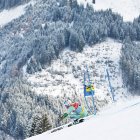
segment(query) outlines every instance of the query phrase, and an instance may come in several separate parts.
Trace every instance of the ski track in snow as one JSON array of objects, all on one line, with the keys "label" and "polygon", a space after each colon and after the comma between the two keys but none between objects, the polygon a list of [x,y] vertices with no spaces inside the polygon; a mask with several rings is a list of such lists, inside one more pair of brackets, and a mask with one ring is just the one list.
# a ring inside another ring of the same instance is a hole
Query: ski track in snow
[{"label": "ski track in snow", "polygon": [[139,140],[140,138],[140,132],[139,134],[140,126],[140,97],[134,97],[136,98],[132,98],[125,101],[120,101],[111,105],[107,107],[97,115],[92,117],[84,122],[70,127],[65,128],[61,130],[51,134],[49,132],[51,131],[48,131],[44,133],[27,139],[28,140],[39,140],[39,139],[43,140],[47,139],[52,140],[59,140],[57,139],[64,140],[78,140],[76,139],[85,140],[93,140],[91,139],[100,140]]},{"label": "ski track in snow", "polygon": [[111,11],[118,13],[123,17],[124,21],[133,21],[133,19],[138,17],[140,14],[140,0],[116,0],[118,1],[110,0],[94,0],[97,2],[94,4],[92,4],[92,0],[77,0],[79,4],[84,4],[85,8],[87,3],[88,3],[92,5],[93,5],[94,9],[97,10],[105,10],[110,8],[111,9],[113,10]]}]

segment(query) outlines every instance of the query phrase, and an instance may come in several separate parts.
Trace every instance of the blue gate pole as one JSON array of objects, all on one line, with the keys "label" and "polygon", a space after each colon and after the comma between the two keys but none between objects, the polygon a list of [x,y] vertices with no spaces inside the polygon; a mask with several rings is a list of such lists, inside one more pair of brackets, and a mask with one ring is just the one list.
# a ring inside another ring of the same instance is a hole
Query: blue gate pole
[{"label": "blue gate pole", "polygon": [[[93,106],[94,106],[94,115],[96,115],[96,107],[95,108],[94,97],[93,97],[93,93],[92,93],[92,102],[93,102]],[[93,92],[93,91],[92,91]]]},{"label": "blue gate pole", "polygon": [[94,101],[94,97],[93,92],[91,85],[90,77],[89,72],[87,67],[86,65],[88,77],[90,85],[92,95],[92,99],[94,110],[94,115],[96,115],[96,109]]},{"label": "blue gate pole", "polygon": [[112,96],[113,101],[115,101],[114,97],[114,93],[111,85],[109,73],[107,68],[106,71],[108,79],[110,89]]},{"label": "blue gate pole", "polygon": [[92,112],[89,106],[85,95],[86,93],[85,84],[86,86],[85,82],[86,78],[85,73],[84,71],[84,96],[86,104],[90,112],[92,113]]}]

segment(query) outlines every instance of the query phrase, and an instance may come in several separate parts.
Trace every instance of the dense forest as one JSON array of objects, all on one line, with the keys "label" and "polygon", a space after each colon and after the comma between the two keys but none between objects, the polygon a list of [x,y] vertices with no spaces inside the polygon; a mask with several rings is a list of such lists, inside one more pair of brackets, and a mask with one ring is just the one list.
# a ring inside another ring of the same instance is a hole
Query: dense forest
[{"label": "dense forest", "polygon": [[124,47],[122,49],[122,56],[121,60],[122,72],[123,79],[126,86],[133,95],[140,95],[140,43],[138,42],[131,42],[129,38],[127,38],[124,43]]},{"label": "dense forest", "polygon": [[[36,95],[31,91],[29,86],[24,79],[23,74],[23,66],[27,65],[26,72],[32,74],[43,69],[47,66],[51,64],[51,61],[58,58],[60,52],[65,48],[69,48],[74,51],[78,52],[82,52],[84,46],[87,44],[91,46],[106,39],[108,37],[124,42],[124,47],[122,50],[122,63],[123,77],[126,84],[133,93],[139,93],[140,83],[140,70],[139,65],[140,55],[139,43],[133,43],[140,40],[140,16],[132,22],[124,22],[122,17],[118,14],[113,13],[111,9],[104,11],[95,11],[89,4],[85,9],[82,5],[78,5],[76,0],[67,1],[67,0],[40,0],[34,5],[29,5],[26,9],[26,14],[17,19],[14,20],[6,25],[2,28],[0,28],[0,75],[0,113],[0,129],[14,137],[21,139],[40,133],[47,128],[40,130],[35,130],[36,127],[33,120],[46,120],[54,127],[60,124],[55,120],[56,116],[60,115],[60,111],[57,107],[58,104],[62,107],[62,103],[60,98],[57,99],[50,96]],[[4,8],[8,8],[24,1],[3,1],[0,2],[0,9]],[[55,105],[55,100],[59,100],[57,105]],[[44,112],[48,115],[44,117]],[[43,123],[40,121],[36,121],[40,123]]]},{"label": "dense forest", "polygon": [[15,6],[16,6],[20,5],[29,1],[30,0],[1,0],[0,3],[0,10],[5,9],[9,9]]}]

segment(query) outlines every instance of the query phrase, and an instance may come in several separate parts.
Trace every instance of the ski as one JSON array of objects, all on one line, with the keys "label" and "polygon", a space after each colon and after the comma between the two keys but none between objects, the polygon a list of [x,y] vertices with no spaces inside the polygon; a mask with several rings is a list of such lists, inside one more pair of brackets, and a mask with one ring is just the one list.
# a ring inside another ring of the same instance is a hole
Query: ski
[{"label": "ski", "polygon": [[88,120],[94,116],[91,116],[93,115],[89,116],[75,120],[64,125],[53,129],[54,130],[50,130],[49,133],[53,133],[57,131],[61,130],[68,127],[72,127],[71,126],[79,124],[87,120]]},{"label": "ski", "polygon": [[67,127],[69,127],[73,125],[73,122],[71,122],[69,123],[64,125],[53,129],[53,130],[50,131],[50,133],[54,133],[54,132],[58,131]]},{"label": "ski", "polygon": [[57,128],[52,130],[51,133],[55,132],[64,128],[65,127],[59,127]]},{"label": "ski", "polygon": [[85,121],[85,119],[83,118],[75,120],[74,121],[67,124],[66,125],[55,128],[53,130],[52,129],[50,133],[54,133],[54,132],[64,129],[62,128],[70,127],[74,125],[80,124],[81,123]]}]

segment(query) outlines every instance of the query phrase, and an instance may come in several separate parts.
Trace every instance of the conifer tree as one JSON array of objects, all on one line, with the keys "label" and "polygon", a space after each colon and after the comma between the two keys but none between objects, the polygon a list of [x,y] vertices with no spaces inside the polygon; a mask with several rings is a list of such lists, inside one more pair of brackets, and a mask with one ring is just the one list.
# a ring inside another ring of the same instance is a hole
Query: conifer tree
[{"label": "conifer tree", "polygon": [[33,121],[30,132],[30,136],[32,136],[40,134],[44,132],[45,132],[51,128],[51,126],[49,122],[47,114],[45,114],[41,117],[37,116],[33,119]]}]

